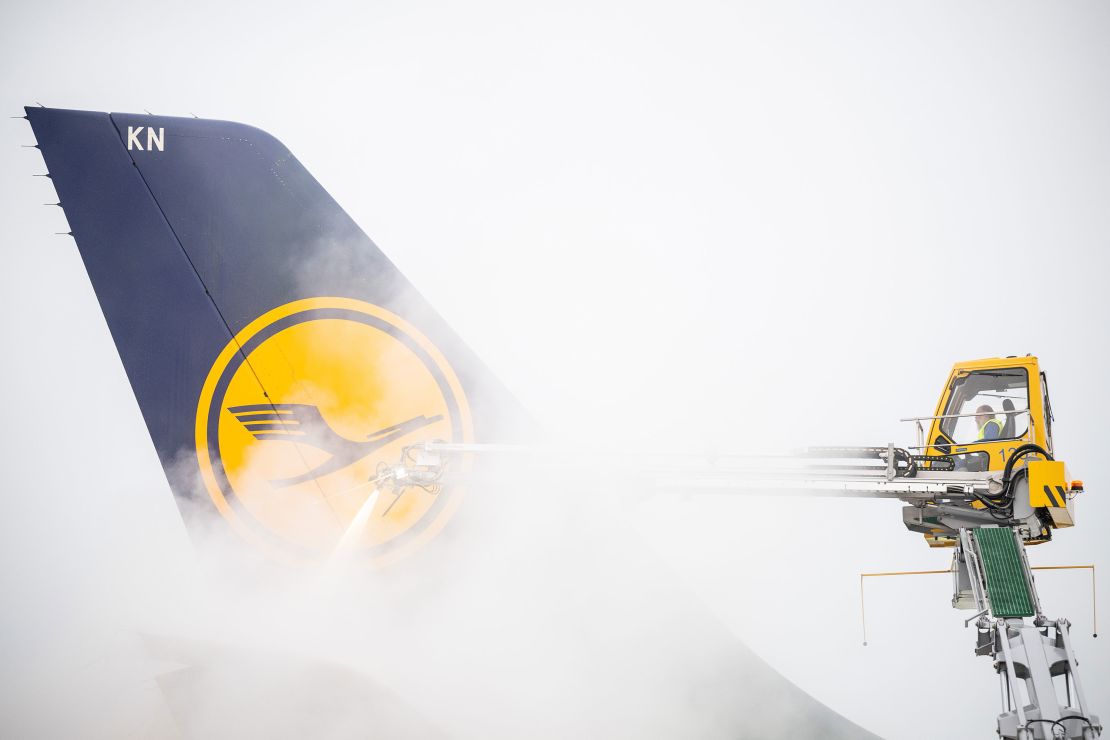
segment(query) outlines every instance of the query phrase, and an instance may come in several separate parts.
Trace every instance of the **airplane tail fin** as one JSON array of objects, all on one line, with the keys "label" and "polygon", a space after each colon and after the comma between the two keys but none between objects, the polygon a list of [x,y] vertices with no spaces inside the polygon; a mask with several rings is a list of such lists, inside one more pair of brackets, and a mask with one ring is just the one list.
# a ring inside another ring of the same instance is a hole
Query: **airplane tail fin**
[{"label": "airplane tail fin", "polygon": [[[208,501],[247,538],[309,555],[327,551],[369,498],[376,466],[398,460],[403,446],[432,439],[461,442],[504,440],[531,425],[518,403],[325,190],[278,140],[258,129],[232,122],[29,107],[25,109],[151,436],[176,496]],[[391,559],[434,534],[458,504],[458,490],[404,493],[406,500],[380,502],[360,542],[370,559]],[[231,412],[242,407],[259,407],[253,414]]]}]

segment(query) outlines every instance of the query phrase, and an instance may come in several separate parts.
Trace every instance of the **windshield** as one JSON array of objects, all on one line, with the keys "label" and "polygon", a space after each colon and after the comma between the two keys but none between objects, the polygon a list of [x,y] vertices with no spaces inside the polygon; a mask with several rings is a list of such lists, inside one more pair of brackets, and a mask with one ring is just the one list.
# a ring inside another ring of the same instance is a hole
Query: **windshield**
[{"label": "windshield", "polygon": [[975,371],[959,377],[953,382],[953,390],[943,415],[951,417],[957,414],[959,418],[942,418],[940,430],[956,444],[966,444],[997,439],[1012,439],[1026,435],[1029,423],[1028,406],[1028,375],[1024,368]]}]

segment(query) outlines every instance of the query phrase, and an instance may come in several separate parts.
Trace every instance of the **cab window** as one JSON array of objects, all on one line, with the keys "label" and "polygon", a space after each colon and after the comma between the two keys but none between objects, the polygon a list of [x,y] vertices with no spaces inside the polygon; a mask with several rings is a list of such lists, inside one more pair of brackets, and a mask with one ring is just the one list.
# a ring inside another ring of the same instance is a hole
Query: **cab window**
[{"label": "cab window", "polygon": [[941,432],[957,444],[968,444],[996,439],[1014,439],[1027,434],[1029,423],[1028,374],[1024,368],[973,371],[958,377],[953,382],[949,400],[940,427]]},{"label": "cab window", "polygon": [[1044,372],[1040,373],[1043,390],[1043,396],[1044,422],[1046,434],[1047,450],[1052,453],[1052,425],[1054,418],[1049,394],[1047,378]]}]

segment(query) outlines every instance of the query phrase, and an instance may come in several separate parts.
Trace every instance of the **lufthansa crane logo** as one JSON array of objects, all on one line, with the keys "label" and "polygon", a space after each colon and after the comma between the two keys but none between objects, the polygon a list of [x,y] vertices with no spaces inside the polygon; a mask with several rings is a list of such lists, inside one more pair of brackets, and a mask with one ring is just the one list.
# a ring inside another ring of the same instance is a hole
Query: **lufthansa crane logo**
[{"label": "lufthansa crane logo", "polygon": [[[222,516],[251,541],[282,546],[308,556],[327,554],[348,532],[357,513],[372,494],[379,464],[397,464],[406,445],[433,440],[464,442],[473,439],[470,412],[460,382],[440,351],[421,333],[398,316],[374,304],[343,298],[314,298],[292,302],[267,312],[238,333],[217,358],[202,389],[196,421],[196,452],[205,490]],[[372,561],[390,560],[431,538],[457,508],[461,491],[447,486],[438,491],[411,488],[399,498],[380,496],[361,532],[355,533],[357,546]]]}]

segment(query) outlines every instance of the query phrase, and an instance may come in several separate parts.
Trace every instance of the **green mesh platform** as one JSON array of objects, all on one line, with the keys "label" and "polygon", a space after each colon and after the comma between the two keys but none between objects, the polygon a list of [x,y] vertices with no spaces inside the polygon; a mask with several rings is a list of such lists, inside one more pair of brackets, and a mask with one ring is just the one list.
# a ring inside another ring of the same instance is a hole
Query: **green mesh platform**
[{"label": "green mesh platform", "polygon": [[981,528],[973,530],[983,567],[992,615],[997,618],[1026,617],[1034,615],[1033,600],[1026,581],[1020,553],[1012,530],[1008,528]]}]

